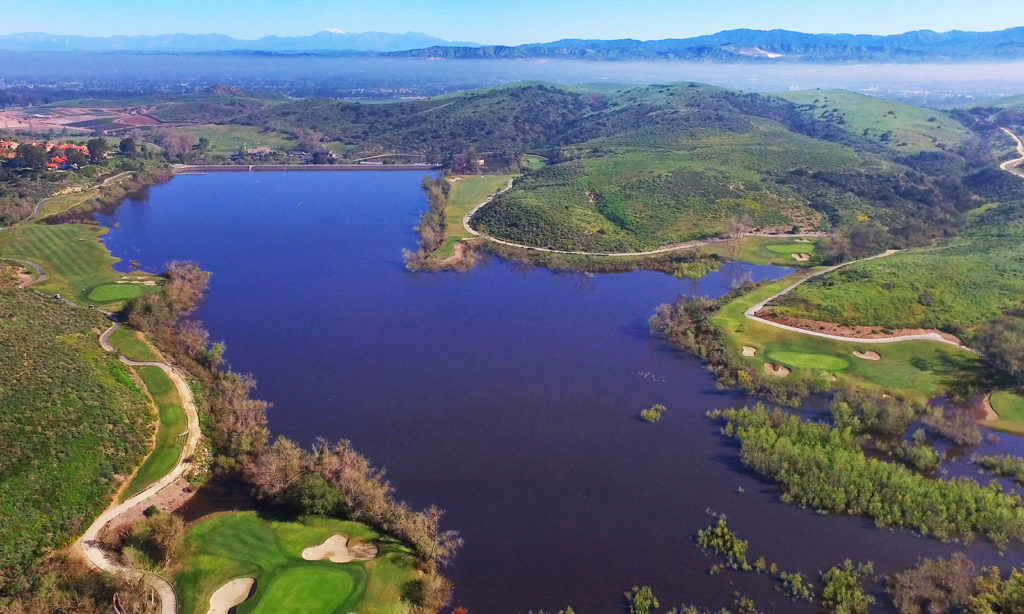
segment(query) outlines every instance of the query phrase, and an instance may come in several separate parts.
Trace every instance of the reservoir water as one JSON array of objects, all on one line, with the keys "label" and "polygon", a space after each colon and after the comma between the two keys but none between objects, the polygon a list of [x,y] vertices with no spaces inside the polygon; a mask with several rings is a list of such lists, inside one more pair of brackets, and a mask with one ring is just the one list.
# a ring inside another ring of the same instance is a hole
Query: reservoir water
[{"label": "reservoir water", "polygon": [[[256,376],[259,396],[272,402],[270,430],[308,445],[317,438],[346,439],[386,471],[399,496],[418,509],[433,503],[446,510],[444,526],[459,530],[466,542],[448,574],[456,584],[454,604],[475,614],[520,613],[573,606],[579,613],[621,612],[622,592],[635,584],[650,584],[665,608],[690,602],[706,607],[728,605],[736,589],[770,612],[814,612],[813,607],[786,601],[768,576],[727,571],[710,577],[707,569],[719,559],[702,554],[693,544],[696,531],[712,522],[706,510],[728,514],[730,526],[749,541],[751,554],[812,576],[846,558],[874,561],[880,573],[912,565],[920,555],[934,556],[964,549],[900,531],[879,530],[867,519],[825,516],[780,502],[776,488],[742,469],[734,447],[703,414],[710,409],[754,402],[737,392],[720,389],[698,361],[678,353],[648,333],[646,321],[656,306],[681,294],[719,296],[739,280],[781,277],[788,269],[731,264],[697,281],[648,272],[586,276],[524,268],[493,258],[467,273],[408,273],[403,266],[400,249],[415,246],[414,224],[426,206],[418,172],[354,172],[350,173],[225,173],[178,177],[96,219],[112,229],[104,240],[115,256],[157,272],[170,260],[194,260],[213,273],[210,291],[198,314],[215,339],[225,341],[231,368]],[[967,549],[974,560],[1008,565],[1020,559],[1019,547],[1002,559],[991,546],[980,542]],[[656,402],[669,407],[661,423],[650,425],[637,420],[637,411]]]}]

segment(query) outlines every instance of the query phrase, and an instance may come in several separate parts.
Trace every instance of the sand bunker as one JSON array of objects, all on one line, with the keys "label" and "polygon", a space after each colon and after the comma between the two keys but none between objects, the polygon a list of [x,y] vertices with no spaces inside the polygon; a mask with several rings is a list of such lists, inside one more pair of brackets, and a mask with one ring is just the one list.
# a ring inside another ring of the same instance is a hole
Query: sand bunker
[{"label": "sand bunker", "polygon": [[858,358],[868,360],[877,361],[881,359],[881,356],[877,353],[873,351],[867,351],[863,352],[859,351],[854,351],[853,354]]},{"label": "sand bunker", "polygon": [[791,374],[791,370],[784,366],[771,363],[764,363],[764,370],[765,374],[772,375],[778,377],[784,378]]},{"label": "sand bunker", "polygon": [[742,351],[742,355],[748,357],[755,356],[756,352],[756,348],[749,346],[743,346]]},{"label": "sand bunker", "polygon": [[369,560],[377,556],[378,550],[374,544],[358,544],[349,549],[348,544],[349,538],[342,534],[336,534],[329,537],[320,545],[304,549],[301,554],[304,560],[311,561],[327,559],[335,563],[345,563],[357,560]]},{"label": "sand bunker", "polygon": [[255,584],[255,579],[250,577],[244,577],[232,580],[223,585],[214,592],[209,601],[210,605],[207,614],[226,614],[233,608],[244,602],[250,595]]},{"label": "sand bunker", "polygon": [[794,242],[799,243],[809,243],[812,242],[808,239],[795,239]]},{"label": "sand bunker", "polygon": [[808,254],[800,253],[792,253],[791,255],[796,261],[803,262],[810,261],[812,257]]}]

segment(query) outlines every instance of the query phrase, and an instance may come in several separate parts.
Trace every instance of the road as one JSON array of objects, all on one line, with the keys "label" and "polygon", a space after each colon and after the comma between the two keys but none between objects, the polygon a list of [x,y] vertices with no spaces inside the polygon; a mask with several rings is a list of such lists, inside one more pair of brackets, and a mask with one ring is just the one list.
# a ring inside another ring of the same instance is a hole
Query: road
[{"label": "road", "polygon": [[1004,127],[1000,128],[1016,142],[1016,150],[1020,157],[1005,161],[1000,164],[1000,169],[1019,177],[1024,178],[1024,172],[1018,168],[1024,161],[1024,142],[1018,136],[1008,129]]},{"label": "road", "polygon": [[[154,484],[123,502],[113,504],[99,516],[75,543],[75,547],[80,548],[88,561],[101,571],[112,573],[126,573],[139,574],[159,595],[161,602],[161,614],[175,614],[177,610],[177,598],[171,583],[157,574],[146,572],[136,572],[109,558],[97,539],[104,527],[123,514],[145,503],[182,476],[191,466],[190,458],[195,452],[200,436],[199,418],[193,395],[185,378],[175,369],[166,363],[130,360],[122,355],[119,360],[127,365],[140,367],[149,366],[163,370],[172,381],[178,394],[187,418],[187,437],[177,463],[172,470]],[[100,336],[100,343],[104,350],[110,352],[117,351],[109,342],[110,335],[118,328],[119,324],[114,324]]]},{"label": "road", "polygon": [[[465,230],[472,235],[496,243],[516,248],[557,254],[611,257],[638,257],[649,256],[697,248],[702,246],[727,242],[731,239],[721,238],[693,241],[667,246],[648,251],[634,252],[596,252],[561,250],[525,245],[503,240],[479,232],[471,227],[471,221],[473,217],[480,209],[488,204],[496,197],[512,188],[515,178],[510,178],[505,188],[489,196],[465,215],[462,220],[462,224]],[[776,234],[768,233],[743,233],[743,236],[754,236],[788,238],[813,237],[826,236],[826,233],[816,232]]]}]

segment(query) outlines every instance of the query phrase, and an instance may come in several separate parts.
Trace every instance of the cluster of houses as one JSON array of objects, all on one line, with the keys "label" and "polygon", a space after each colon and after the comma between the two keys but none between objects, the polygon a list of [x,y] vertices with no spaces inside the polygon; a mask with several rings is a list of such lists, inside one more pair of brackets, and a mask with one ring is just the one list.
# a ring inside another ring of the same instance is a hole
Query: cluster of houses
[{"label": "cluster of houses", "polygon": [[47,162],[46,167],[51,170],[66,170],[71,167],[67,155],[72,151],[76,151],[88,157],[90,153],[88,147],[79,144],[31,141],[23,143],[5,140],[0,140],[0,161],[16,159],[19,145],[26,144],[44,149],[47,153]]}]

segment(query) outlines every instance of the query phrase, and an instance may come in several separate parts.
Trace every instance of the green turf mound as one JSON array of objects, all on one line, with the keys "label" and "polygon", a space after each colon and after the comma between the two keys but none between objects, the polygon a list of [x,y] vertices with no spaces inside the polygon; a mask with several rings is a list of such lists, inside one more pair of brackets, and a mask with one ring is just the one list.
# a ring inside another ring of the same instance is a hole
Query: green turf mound
[{"label": "green turf mound", "polygon": [[850,365],[847,361],[838,357],[824,354],[787,350],[773,350],[768,353],[768,359],[785,365],[794,368],[809,369],[829,371],[838,371],[846,369]]}]

